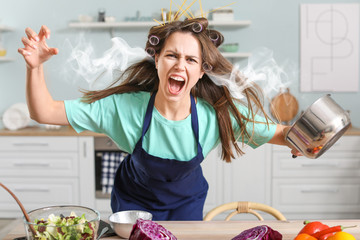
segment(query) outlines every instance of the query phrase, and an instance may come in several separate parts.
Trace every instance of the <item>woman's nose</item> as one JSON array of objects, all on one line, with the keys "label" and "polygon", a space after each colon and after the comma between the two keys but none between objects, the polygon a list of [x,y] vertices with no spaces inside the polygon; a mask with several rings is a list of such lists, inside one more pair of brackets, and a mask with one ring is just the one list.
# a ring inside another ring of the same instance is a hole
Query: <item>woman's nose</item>
[{"label": "woman's nose", "polygon": [[184,60],[180,58],[177,62],[175,67],[177,68],[175,69],[181,70],[185,70],[185,60]]}]

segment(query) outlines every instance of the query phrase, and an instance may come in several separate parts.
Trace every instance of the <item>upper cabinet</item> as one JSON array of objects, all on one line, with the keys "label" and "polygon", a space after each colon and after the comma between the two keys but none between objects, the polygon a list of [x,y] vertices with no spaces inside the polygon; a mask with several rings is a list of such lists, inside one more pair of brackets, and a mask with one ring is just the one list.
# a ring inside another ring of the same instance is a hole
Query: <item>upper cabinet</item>
[{"label": "upper cabinet", "polygon": [[[141,31],[158,24],[154,21],[122,21],[120,22],[73,22],[69,23],[69,28],[80,29],[106,29],[110,31],[112,38],[114,35],[114,29],[129,30],[135,30],[137,29]],[[222,28],[233,29],[246,27],[250,25],[252,21],[246,20],[220,21],[213,21],[209,20],[209,26],[212,27]],[[222,52],[223,56],[230,59],[242,58],[246,58],[250,56],[250,53],[238,52]]]}]

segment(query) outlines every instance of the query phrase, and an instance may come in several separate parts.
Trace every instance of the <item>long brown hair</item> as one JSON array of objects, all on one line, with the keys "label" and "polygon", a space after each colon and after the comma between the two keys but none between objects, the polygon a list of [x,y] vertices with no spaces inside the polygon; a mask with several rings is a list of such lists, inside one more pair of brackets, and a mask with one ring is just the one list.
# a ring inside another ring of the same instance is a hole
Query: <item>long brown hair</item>
[{"label": "long brown hair", "polygon": [[[222,159],[229,163],[235,155],[231,147],[234,147],[237,154],[242,155],[243,153],[237,143],[240,140],[235,138],[240,135],[242,143],[247,137],[251,142],[253,133],[249,133],[246,128],[247,123],[255,124],[254,119],[255,114],[261,114],[265,116],[266,122],[268,124],[269,119],[263,108],[263,97],[261,89],[254,83],[250,84],[242,77],[239,74],[235,75],[237,84],[247,85],[241,94],[246,97],[241,103],[247,106],[248,110],[247,116],[240,113],[235,105],[238,100],[231,95],[227,87],[217,85],[210,79],[209,75],[229,75],[233,69],[233,65],[221,54],[217,48],[223,43],[224,39],[221,33],[212,29],[208,29],[208,21],[204,18],[195,18],[182,21],[175,21],[158,26],[155,26],[150,29],[145,49],[152,57],[138,62],[132,65],[123,72],[119,79],[106,89],[98,91],[84,91],[83,101],[89,103],[93,102],[113,94],[141,91],[153,92],[158,89],[159,80],[155,66],[154,55],[159,54],[164,45],[167,38],[174,32],[190,32],[199,40],[202,51],[202,58],[204,75],[192,89],[192,94],[205,100],[214,107],[217,117],[222,148]],[[232,127],[231,116],[232,114],[240,128],[239,132],[235,133]],[[116,87],[115,85],[118,81],[122,82]]]}]

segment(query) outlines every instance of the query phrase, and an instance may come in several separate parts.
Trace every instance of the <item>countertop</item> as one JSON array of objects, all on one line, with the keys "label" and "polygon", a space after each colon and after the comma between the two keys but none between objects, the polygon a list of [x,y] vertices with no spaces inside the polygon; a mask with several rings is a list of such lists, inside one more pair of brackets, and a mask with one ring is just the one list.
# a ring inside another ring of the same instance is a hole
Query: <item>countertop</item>
[{"label": "countertop", "polygon": [[27,127],[22,129],[16,130],[14,130],[0,129],[0,136],[95,136],[93,137],[102,136],[106,136],[103,134],[96,133],[89,131],[85,131],[81,133],[77,133],[72,127],[68,126],[62,126],[58,129],[47,129],[44,127],[40,127],[34,126],[36,127]]},{"label": "countertop", "polygon": [[[197,240],[229,240],[243,231],[260,225],[265,225],[269,226],[283,235],[283,240],[293,240],[298,233],[303,227],[303,220],[291,221],[274,221],[267,220],[265,221],[159,221],[158,223],[163,226],[171,232],[180,240],[196,239]],[[320,220],[321,222],[330,226],[342,225],[343,226],[357,226],[355,227],[346,229],[344,231],[352,234],[356,239],[360,239],[360,220]],[[23,224],[20,221],[18,225],[17,223],[12,230],[3,240],[12,240],[16,237],[24,236],[25,232]],[[115,240],[121,239],[118,236],[112,237],[102,238],[100,239]]]},{"label": "countertop", "polygon": [[[72,127],[68,126],[63,126],[58,129],[51,130],[44,127],[29,127],[13,131],[5,129],[0,129],[0,136],[92,136],[96,137],[105,136],[104,134],[95,133],[90,131],[85,131],[81,133],[78,134]],[[348,131],[346,131],[344,135],[351,136],[360,136],[360,128],[355,127],[351,127]]]}]

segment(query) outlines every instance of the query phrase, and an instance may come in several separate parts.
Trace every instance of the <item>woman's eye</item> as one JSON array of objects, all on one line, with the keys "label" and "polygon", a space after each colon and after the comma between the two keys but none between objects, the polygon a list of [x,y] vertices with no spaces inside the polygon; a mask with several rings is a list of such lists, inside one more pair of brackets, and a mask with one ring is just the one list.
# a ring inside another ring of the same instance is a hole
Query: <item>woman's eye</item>
[{"label": "woman's eye", "polygon": [[176,55],[174,54],[169,54],[165,56],[172,58],[176,58]]},{"label": "woman's eye", "polygon": [[197,61],[195,59],[191,58],[189,58],[188,61],[190,62],[197,63]]}]

